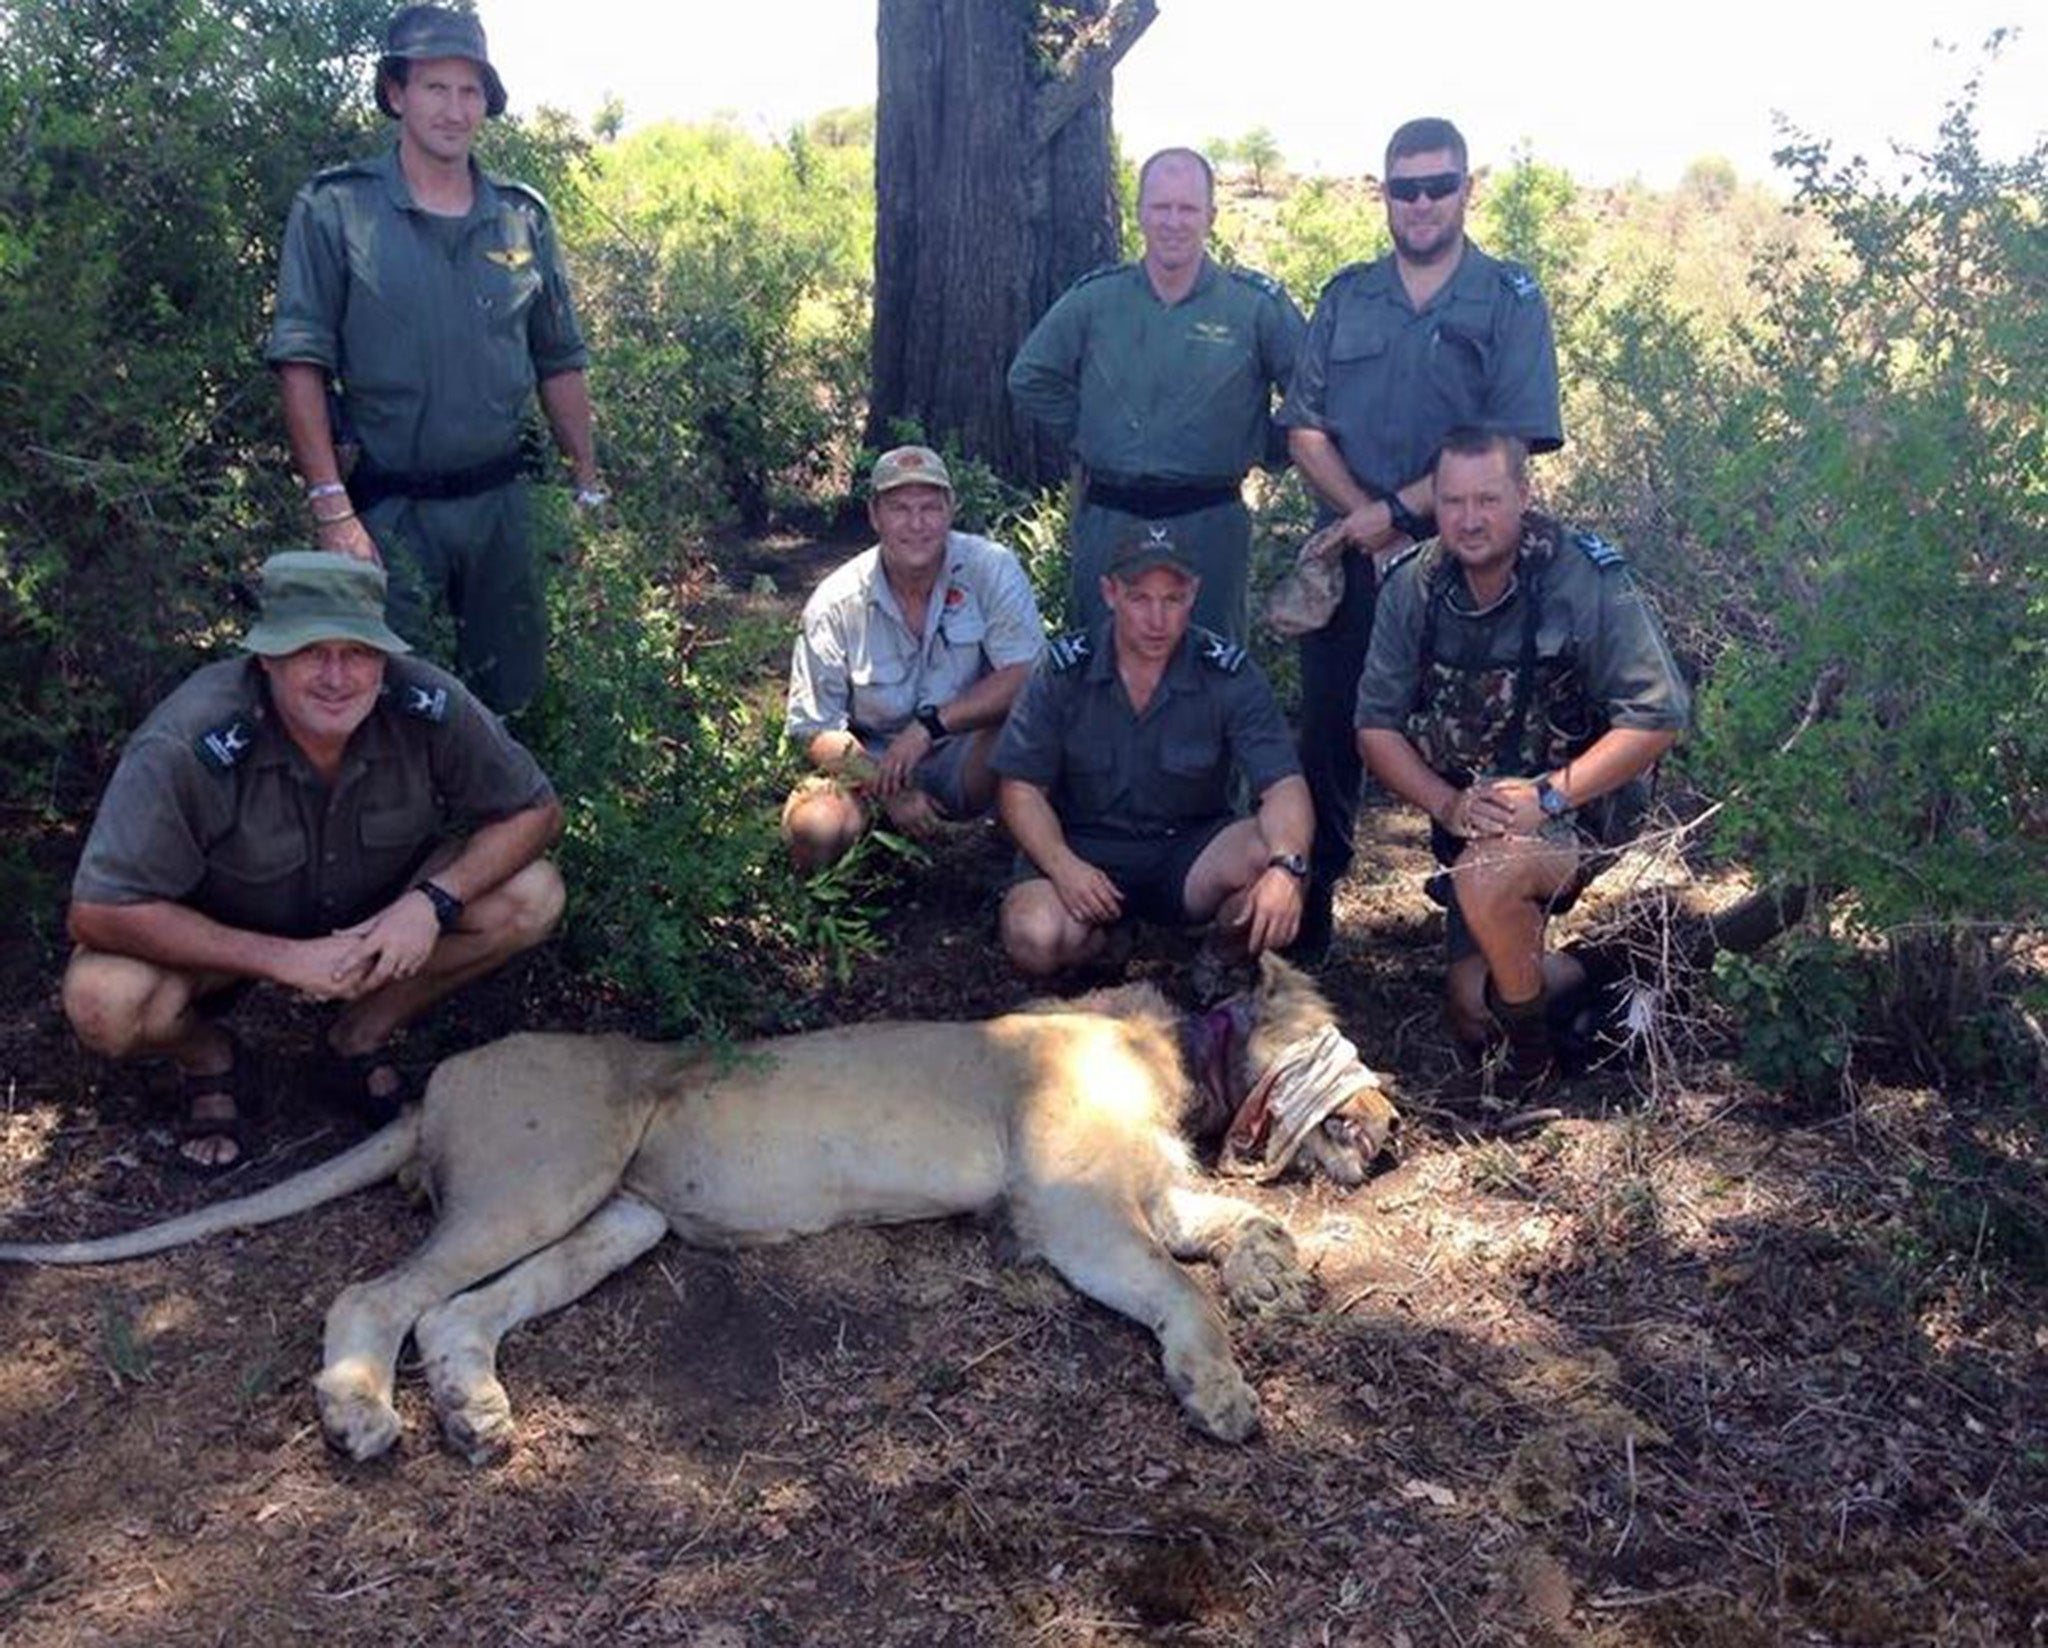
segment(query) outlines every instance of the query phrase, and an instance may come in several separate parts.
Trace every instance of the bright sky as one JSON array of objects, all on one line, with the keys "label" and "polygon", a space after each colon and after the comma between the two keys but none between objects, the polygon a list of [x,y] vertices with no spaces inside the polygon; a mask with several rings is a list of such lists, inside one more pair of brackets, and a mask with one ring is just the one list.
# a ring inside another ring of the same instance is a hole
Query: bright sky
[{"label": "bright sky", "polygon": [[[1668,8],[1611,0],[1543,6],[1471,0],[1435,7],[1362,4],[1349,0],[1160,0],[1159,15],[1116,74],[1115,119],[1128,154],[1268,127],[1295,171],[1376,172],[1386,135],[1404,118],[1434,112],[1457,120],[1481,164],[1504,162],[1516,145],[1594,185],[1632,177],[1666,188],[1700,155],[1725,155],[1745,179],[1770,180],[1775,112],[1848,152],[1888,163],[1891,140],[1931,146],[1942,110],[1980,60],[1979,46],[1995,27],[2035,19],[1987,73],[1982,110],[1987,151],[2009,159],[2048,131],[2048,8],[2039,0],[1940,0],[1940,4],[1829,0],[1722,0]],[[515,111],[549,103],[586,119],[611,92],[624,99],[629,125],[726,113],[767,134],[821,110],[872,102],[875,87],[874,0],[750,0],[734,5],[666,0],[478,0]]]}]

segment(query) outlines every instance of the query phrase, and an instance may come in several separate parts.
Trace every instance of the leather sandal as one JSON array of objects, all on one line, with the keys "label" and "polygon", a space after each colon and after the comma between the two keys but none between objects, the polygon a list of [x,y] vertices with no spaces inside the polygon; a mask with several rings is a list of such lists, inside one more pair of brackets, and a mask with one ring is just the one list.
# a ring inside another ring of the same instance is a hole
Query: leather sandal
[{"label": "leather sandal", "polygon": [[[171,1154],[175,1166],[196,1178],[214,1178],[238,1168],[250,1158],[251,1146],[249,1119],[245,1112],[244,1049],[232,1033],[222,1030],[229,1043],[230,1063],[226,1071],[202,1074],[179,1072],[179,1095],[185,1112],[171,1129],[178,1146]],[[183,1148],[186,1144],[208,1140],[226,1140],[234,1145],[234,1153],[224,1160],[202,1160]],[[199,1117],[192,1114],[192,1106],[198,1099],[225,1094],[234,1106],[234,1115],[219,1117]]]}]

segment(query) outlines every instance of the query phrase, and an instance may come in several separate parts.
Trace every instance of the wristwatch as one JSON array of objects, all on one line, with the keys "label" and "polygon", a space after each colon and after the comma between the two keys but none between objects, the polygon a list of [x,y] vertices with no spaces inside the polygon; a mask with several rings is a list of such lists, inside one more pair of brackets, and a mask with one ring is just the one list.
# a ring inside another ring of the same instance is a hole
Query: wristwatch
[{"label": "wristwatch", "polygon": [[439,929],[444,933],[450,930],[459,919],[465,906],[464,901],[430,879],[424,879],[415,884],[414,890],[424,893],[433,907]]},{"label": "wristwatch", "polygon": [[1551,783],[1548,775],[1537,777],[1535,791],[1542,813],[1548,819],[1562,819],[1574,811],[1574,805],[1564,792]]},{"label": "wristwatch", "polygon": [[915,721],[926,730],[934,742],[943,741],[949,734],[943,723],[938,706],[930,704],[922,705],[915,713]]},{"label": "wristwatch", "polygon": [[1298,880],[1305,880],[1309,873],[1309,864],[1304,855],[1296,852],[1275,853],[1267,862],[1267,868],[1279,868]]}]

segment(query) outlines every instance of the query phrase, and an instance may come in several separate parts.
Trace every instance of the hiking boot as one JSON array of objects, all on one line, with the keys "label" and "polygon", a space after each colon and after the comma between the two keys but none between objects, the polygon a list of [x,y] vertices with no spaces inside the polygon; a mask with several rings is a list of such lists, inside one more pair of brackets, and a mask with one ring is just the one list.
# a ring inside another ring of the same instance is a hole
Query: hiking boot
[{"label": "hiking boot", "polygon": [[1500,998],[1490,978],[1486,986],[1486,1004],[1503,1032],[1506,1044],[1504,1059],[1495,1077],[1496,1091],[1503,1096],[1522,1101],[1555,1086],[1561,1075],[1550,1032],[1548,995],[1542,991],[1526,1002],[1509,1003]]},{"label": "hiking boot", "polygon": [[1297,967],[1313,969],[1325,963],[1334,935],[1333,899],[1334,886],[1311,880],[1305,888],[1302,914],[1295,939],[1280,952],[1283,958]]}]

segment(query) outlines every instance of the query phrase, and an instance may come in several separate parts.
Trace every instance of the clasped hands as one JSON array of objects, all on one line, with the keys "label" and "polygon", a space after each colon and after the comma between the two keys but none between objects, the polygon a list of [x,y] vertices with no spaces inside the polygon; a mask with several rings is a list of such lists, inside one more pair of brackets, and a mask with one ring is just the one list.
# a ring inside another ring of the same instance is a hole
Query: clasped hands
[{"label": "clasped hands", "polygon": [[415,976],[426,962],[442,935],[435,908],[425,894],[412,889],[366,920],[323,937],[292,943],[274,974],[275,981],[311,999],[352,1001],[390,984]]}]

